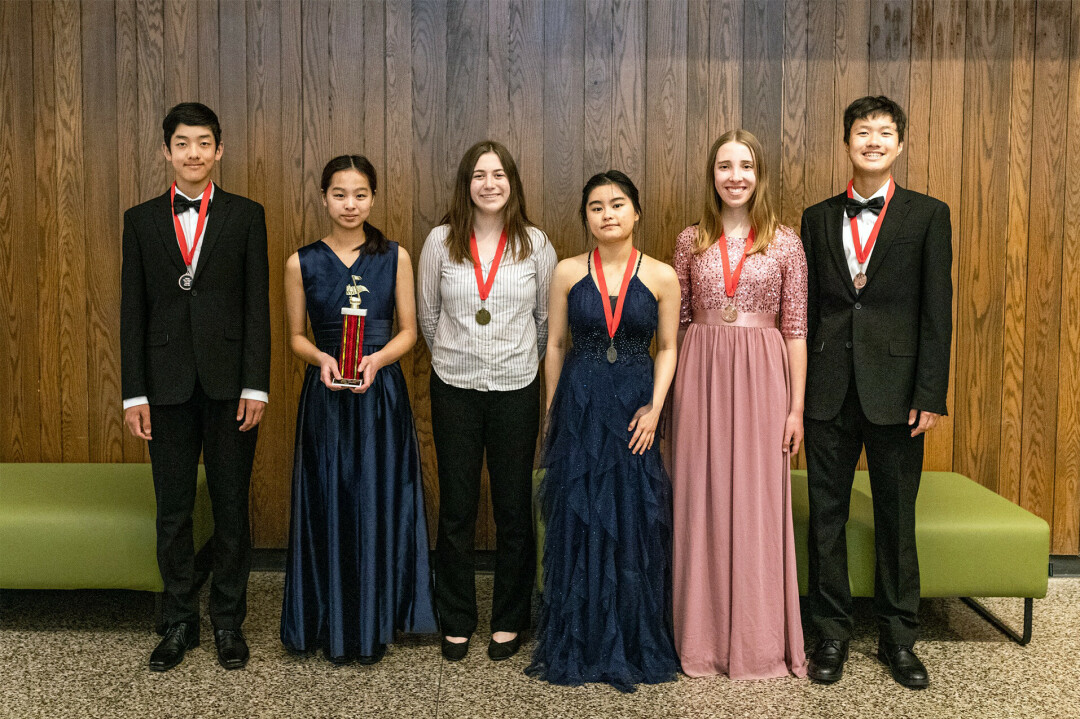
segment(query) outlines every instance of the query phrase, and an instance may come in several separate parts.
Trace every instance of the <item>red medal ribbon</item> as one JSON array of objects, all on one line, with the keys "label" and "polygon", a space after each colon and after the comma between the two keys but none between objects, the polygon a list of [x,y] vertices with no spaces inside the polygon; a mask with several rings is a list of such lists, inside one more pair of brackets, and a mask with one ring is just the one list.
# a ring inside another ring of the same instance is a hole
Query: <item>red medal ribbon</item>
[{"label": "red medal ribbon", "polygon": [[474,270],[481,301],[485,301],[490,293],[498,267],[502,258],[508,239],[507,230],[504,225],[486,283],[484,280],[475,233],[470,235],[470,248],[471,256],[474,262]]},{"label": "red medal ribbon", "polygon": [[733,272],[730,269],[729,253],[728,252],[726,235],[722,234],[718,241],[721,251],[726,295],[729,299],[734,297],[745,261],[754,242],[755,236],[754,228],[751,227],[746,243],[743,254]]},{"label": "red medal ribbon", "polygon": [[596,268],[597,282],[602,297],[602,301],[609,337],[613,339],[621,319],[625,297],[630,280],[633,274],[637,252],[636,248],[632,248],[623,276],[615,309],[612,311],[609,298],[610,297],[603,270],[599,251],[597,247],[593,254],[593,261]]},{"label": "red medal ribbon", "polygon": [[170,191],[170,212],[173,216],[175,231],[184,262],[186,267],[190,269],[196,248],[203,233],[211,192],[212,183],[208,183],[202,194],[194,238],[189,247],[179,217],[172,209],[176,192],[176,183],[174,182]]},{"label": "red medal ribbon", "polygon": [[[865,247],[861,245],[858,229],[857,216],[850,218],[850,225],[853,243],[857,261],[860,267],[864,266],[876,241],[895,188],[895,183],[890,179],[890,186],[887,192],[884,205],[878,215]],[[849,181],[846,194],[848,198],[853,198],[853,181]]]}]

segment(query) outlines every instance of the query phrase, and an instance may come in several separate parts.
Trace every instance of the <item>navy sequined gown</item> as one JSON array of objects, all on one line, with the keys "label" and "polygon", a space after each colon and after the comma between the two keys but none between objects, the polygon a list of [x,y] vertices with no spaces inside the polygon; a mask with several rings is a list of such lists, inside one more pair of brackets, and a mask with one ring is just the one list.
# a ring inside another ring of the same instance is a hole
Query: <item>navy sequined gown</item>
[{"label": "navy sequined gown", "polygon": [[542,464],[546,470],[539,494],[546,530],[543,559],[544,583],[537,643],[528,673],[556,684],[575,685],[585,682],[606,682],[626,692],[638,684],[673,680],[679,668],[671,628],[671,490],[656,444],[642,455],[630,454],[628,426],[636,410],[652,401],[654,367],[648,350],[657,326],[658,301],[635,274],[628,286],[623,313],[614,341],[619,356],[614,364],[607,362],[608,337],[600,292],[589,274],[571,288],[567,300],[573,345],[567,355],[552,402]]},{"label": "navy sequined gown", "polygon": [[[285,648],[299,652],[321,649],[331,660],[341,661],[380,654],[380,646],[394,641],[395,631],[435,633],[420,458],[406,384],[398,362],[380,369],[371,387],[364,394],[328,390],[320,380],[318,366],[307,366],[298,408],[292,488],[291,524],[280,635]],[[382,254],[363,254],[348,268],[323,241],[315,242],[298,250],[306,302],[316,346],[337,358],[342,326],[341,307],[348,305],[345,289],[355,274],[369,291],[361,294],[365,317],[364,354],[380,349],[392,336],[398,249],[395,242]]]}]

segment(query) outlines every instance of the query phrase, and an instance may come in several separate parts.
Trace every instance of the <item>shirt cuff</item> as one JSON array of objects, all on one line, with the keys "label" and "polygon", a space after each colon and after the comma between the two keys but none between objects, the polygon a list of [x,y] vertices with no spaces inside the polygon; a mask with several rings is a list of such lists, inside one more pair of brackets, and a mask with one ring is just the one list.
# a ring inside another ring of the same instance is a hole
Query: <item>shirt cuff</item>
[{"label": "shirt cuff", "polygon": [[123,399],[123,409],[126,410],[132,407],[148,404],[148,396],[138,396],[133,398]]},{"label": "shirt cuff", "polygon": [[268,392],[246,388],[242,390],[240,399],[257,400],[267,404],[269,399]]}]

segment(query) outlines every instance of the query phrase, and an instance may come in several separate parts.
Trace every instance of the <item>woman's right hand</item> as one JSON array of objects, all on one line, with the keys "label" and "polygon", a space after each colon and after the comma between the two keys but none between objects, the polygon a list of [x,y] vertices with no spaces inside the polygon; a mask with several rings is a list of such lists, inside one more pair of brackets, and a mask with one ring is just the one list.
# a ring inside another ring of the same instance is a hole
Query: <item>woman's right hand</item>
[{"label": "woman's right hand", "polygon": [[319,354],[320,378],[325,387],[333,391],[337,391],[343,388],[332,385],[333,380],[342,380],[337,361],[334,357],[324,352]]}]

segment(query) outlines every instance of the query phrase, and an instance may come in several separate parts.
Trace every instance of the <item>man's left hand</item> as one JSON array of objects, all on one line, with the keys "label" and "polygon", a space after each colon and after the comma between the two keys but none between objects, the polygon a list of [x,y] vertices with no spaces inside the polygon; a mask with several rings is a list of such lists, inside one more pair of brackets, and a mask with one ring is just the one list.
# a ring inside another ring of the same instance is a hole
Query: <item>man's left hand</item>
[{"label": "man's left hand", "polygon": [[912,408],[909,412],[909,419],[908,424],[912,427],[911,436],[913,438],[933,428],[936,424],[941,415],[924,410],[919,410]]},{"label": "man's left hand", "polygon": [[236,420],[242,423],[238,430],[245,432],[257,426],[261,420],[265,409],[266,403],[255,399],[248,399],[240,398],[238,406],[238,410]]}]

